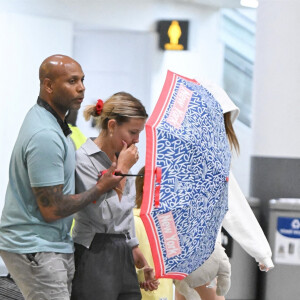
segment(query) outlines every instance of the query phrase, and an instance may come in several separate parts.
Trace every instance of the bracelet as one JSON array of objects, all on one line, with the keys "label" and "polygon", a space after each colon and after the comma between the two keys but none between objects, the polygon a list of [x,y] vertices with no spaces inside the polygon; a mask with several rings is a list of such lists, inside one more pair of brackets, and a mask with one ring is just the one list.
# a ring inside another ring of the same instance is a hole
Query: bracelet
[{"label": "bracelet", "polygon": [[116,187],[114,189],[119,192],[119,193],[123,195],[123,191],[120,189]]}]

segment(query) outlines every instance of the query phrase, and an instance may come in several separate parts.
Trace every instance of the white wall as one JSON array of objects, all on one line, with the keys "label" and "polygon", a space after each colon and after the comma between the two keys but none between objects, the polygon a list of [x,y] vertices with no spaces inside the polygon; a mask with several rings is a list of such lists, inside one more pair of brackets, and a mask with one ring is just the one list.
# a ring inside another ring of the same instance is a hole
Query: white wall
[{"label": "white wall", "polygon": [[245,196],[249,196],[249,185],[250,171],[251,161],[250,161],[252,145],[252,129],[241,122],[236,120],[234,124],[234,129],[236,133],[240,146],[240,152],[238,156],[234,151],[232,158],[232,170],[236,179],[239,184],[241,189],[245,195]]},{"label": "white wall", "polygon": [[[86,89],[84,102],[78,114],[77,125],[86,136],[91,137],[99,136],[99,128],[91,128],[91,121],[86,122],[83,117],[83,111],[86,105],[95,104],[96,100],[100,98],[104,101],[113,94],[120,91],[124,91],[130,93],[135,97],[141,100],[149,115],[151,104],[150,92],[151,88],[151,69],[154,46],[153,39],[153,33],[132,31],[107,31],[99,30],[95,31],[89,30],[76,31],[74,47],[74,58],[80,62],[85,73],[85,85]],[[134,165],[132,172],[137,172],[145,163],[145,136],[143,131],[140,137],[140,141],[138,145],[140,156],[138,163]]]},{"label": "white wall", "polygon": [[[158,98],[163,83],[168,69],[188,77],[197,77],[202,76],[221,84],[223,57],[223,43],[220,38],[220,14],[218,9],[193,4],[165,1],[143,1],[139,0],[123,1],[114,0],[106,1],[98,1],[98,5],[93,0],[88,0],[81,11],[75,4],[72,8],[73,12],[72,19],[76,21],[75,29],[82,30],[114,31],[135,32],[146,32],[154,34],[157,38],[152,60],[151,80],[152,84],[150,95],[152,102],[152,108]],[[156,32],[156,24],[158,20],[171,20],[169,19],[189,20],[189,50],[181,52],[175,51],[163,51],[158,49],[158,35]],[[154,45],[148,45],[151,49]]]},{"label": "white wall", "polygon": [[[300,32],[299,21],[300,1],[264,1],[260,6],[258,13],[257,44],[255,72],[254,79],[253,111],[255,112],[253,124],[253,156],[269,157],[300,158],[300,141],[299,136],[300,114],[299,98],[300,62],[299,58],[300,46]],[[275,16],[280,16],[282,22],[273,22]],[[276,32],[276,34],[270,34],[270,32]]]},{"label": "white wall", "polygon": [[0,155],[1,159],[0,178],[0,212],[2,210],[6,188],[8,180],[8,170],[10,155],[21,124],[27,111],[36,101],[39,89],[38,70],[43,59],[52,54],[61,53],[72,55],[72,24],[67,21],[36,17],[10,13],[0,12],[0,38],[1,42],[0,53],[0,62],[1,70],[0,75],[1,89],[0,130]]},{"label": "white wall", "polygon": [[157,101],[168,69],[174,72],[189,78],[204,78],[217,83],[221,83],[223,62],[223,44],[220,38],[220,15],[218,10],[193,7],[186,8],[182,7],[178,7],[177,14],[170,13],[160,17],[166,19],[176,18],[189,20],[189,32],[188,51],[162,51],[157,49],[155,55],[152,74],[153,74],[152,83],[152,93],[153,105]]}]

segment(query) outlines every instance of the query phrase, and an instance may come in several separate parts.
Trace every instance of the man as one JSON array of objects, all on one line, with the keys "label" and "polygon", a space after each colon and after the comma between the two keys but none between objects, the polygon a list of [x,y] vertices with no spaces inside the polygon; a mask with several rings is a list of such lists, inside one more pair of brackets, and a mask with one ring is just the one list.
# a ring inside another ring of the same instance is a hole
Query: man
[{"label": "man", "polygon": [[73,243],[69,233],[72,220],[71,215],[87,205],[118,184],[122,177],[112,175],[116,168],[114,163],[107,173],[103,175],[94,187],[83,193],[74,195],[75,154],[73,145],[69,137],[71,131],[64,119],[68,109],[79,109],[84,97],[85,88],[83,83],[84,75],[80,65],[70,57],[62,55],[54,55],[45,59],[39,69],[40,91],[37,102],[27,114],[21,128],[12,153],[9,170],[9,179],[0,226],[0,253],[10,273],[26,299],[69,299],[71,291],[71,283],[74,272]]}]

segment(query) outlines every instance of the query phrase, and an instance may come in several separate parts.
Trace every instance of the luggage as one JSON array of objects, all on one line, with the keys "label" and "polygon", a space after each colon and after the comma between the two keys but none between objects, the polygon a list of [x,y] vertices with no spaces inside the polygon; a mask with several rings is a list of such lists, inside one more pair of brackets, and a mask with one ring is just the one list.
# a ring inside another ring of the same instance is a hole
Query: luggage
[{"label": "luggage", "polygon": [[9,275],[6,276],[0,276],[0,299],[3,300],[24,300],[24,298],[21,293],[19,289],[13,280]]}]

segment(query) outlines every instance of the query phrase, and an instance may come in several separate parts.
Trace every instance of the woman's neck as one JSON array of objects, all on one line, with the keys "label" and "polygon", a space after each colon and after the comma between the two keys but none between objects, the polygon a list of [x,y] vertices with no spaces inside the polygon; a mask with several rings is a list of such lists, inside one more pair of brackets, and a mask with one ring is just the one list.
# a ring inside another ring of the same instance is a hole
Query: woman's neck
[{"label": "woman's neck", "polygon": [[96,136],[95,140],[94,138],[94,142],[103,152],[107,153],[106,154],[112,162],[115,161],[116,157],[115,152],[112,145],[111,146],[111,142],[107,135],[105,135],[102,131],[97,138]]}]

